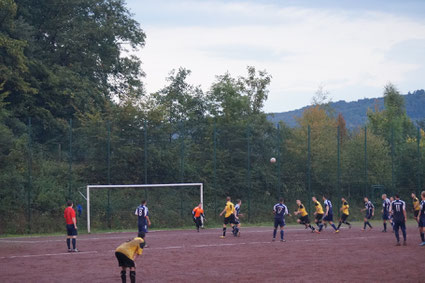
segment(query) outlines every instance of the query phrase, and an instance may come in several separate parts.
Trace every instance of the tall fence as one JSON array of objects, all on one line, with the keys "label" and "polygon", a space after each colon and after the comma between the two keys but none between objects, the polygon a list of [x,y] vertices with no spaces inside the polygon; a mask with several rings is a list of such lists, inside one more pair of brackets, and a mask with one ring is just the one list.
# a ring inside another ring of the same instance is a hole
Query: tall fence
[{"label": "tall fence", "polygon": [[[226,196],[242,200],[243,221],[256,222],[270,221],[272,205],[282,196],[291,210],[295,210],[295,200],[300,198],[312,214],[311,196],[327,195],[333,202],[335,211],[339,211],[341,197],[346,197],[352,206],[360,209],[364,195],[379,205],[381,193],[393,194],[399,192],[408,203],[412,192],[418,194],[423,187],[425,166],[422,157],[425,149],[422,129],[418,128],[416,136],[396,141],[394,129],[388,135],[390,139],[375,135],[366,127],[348,131],[339,127],[307,125],[292,129],[282,125],[247,123],[226,123],[212,119],[193,122],[159,122],[143,120],[136,124],[129,124],[120,119],[103,120],[95,117],[89,120],[69,120],[61,126],[46,126],[40,121],[28,120],[24,150],[16,167],[18,178],[9,181],[1,205],[8,208],[0,223],[0,233],[15,233],[57,231],[63,227],[63,211],[66,199],[71,199],[84,210],[78,221],[85,221],[84,187],[88,184],[142,184],[196,182],[204,182],[206,214],[211,223],[220,222],[218,215],[224,206]],[[99,229],[131,229],[134,225],[133,211],[142,199],[147,199],[155,227],[169,227],[191,225],[191,209],[198,204],[197,193],[188,188],[179,190],[173,189],[155,190],[109,190],[98,192],[93,202],[93,221]],[[270,163],[270,157],[276,157],[277,163]],[[357,208],[352,217],[360,218]]]}]

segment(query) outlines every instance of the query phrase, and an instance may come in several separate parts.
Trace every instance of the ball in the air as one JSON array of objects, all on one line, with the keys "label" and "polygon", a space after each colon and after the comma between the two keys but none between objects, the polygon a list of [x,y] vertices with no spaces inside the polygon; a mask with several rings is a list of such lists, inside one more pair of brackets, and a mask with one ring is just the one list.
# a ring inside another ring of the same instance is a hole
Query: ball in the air
[{"label": "ball in the air", "polygon": [[270,160],[270,163],[275,163],[276,162],[276,158],[272,157]]}]

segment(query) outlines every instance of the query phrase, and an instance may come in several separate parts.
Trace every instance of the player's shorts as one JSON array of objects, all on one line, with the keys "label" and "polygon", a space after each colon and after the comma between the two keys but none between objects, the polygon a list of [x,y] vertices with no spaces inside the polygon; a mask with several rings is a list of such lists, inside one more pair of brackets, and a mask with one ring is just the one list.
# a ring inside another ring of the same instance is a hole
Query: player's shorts
[{"label": "player's shorts", "polygon": [[425,215],[421,215],[419,221],[418,226],[421,227],[425,227]]},{"label": "player's shorts", "polygon": [[303,216],[299,218],[300,220],[300,224],[308,224],[310,223],[308,215],[304,216]]},{"label": "player's shorts", "polygon": [[274,224],[274,228],[277,228],[278,226],[283,227],[286,225],[285,222],[285,220],[283,219],[276,219],[275,217]]},{"label": "player's shorts", "polygon": [[235,218],[235,223],[233,224],[239,225],[240,224],[240,220]]},{"label": "player's shorts", "polygon": [[419,214],[420,210],[415,210],[414,213],[414,217],[417,217]]},{"label": "player's shorts", "polygon": [[322,221],[323,215],[324,214],[316,214],[315,218],[316,220],[316,222],[318,222]]},{"label": "player's shorts", "polygon": [[382,216],[382,219],[385,220],[389,220],[390,218],[390,216],[388,212],[384,212]]},{"label": "player's shorts", "polygon": [[344,222],[346,221],[349,215],[342,213],[341,217],[341,221]]},{"label": "player's shorts", "polygon": [[333,220],[333,214],[331,213],[327,213],[329,214],[322,219],[325,221],[332,222]]},{"label": "player's shorts", "polygon": [[405,230],[406,230],[405,221],[394,221],[393,229],[394,231],[398,231],[399,229],[400,227],[402,231]]},{"label": "player's shorts", "polygon": [[118,261],[118,265],[121,267],[135,267],[135,265],[134,261],[129,258],[124,254],[120,252],[115,252],[115,255]]},{"label": "player's shorts", "polygon": [[67,224],[66,227],[67,231],[67,235],[70,236],[77,236],[78,234],[77,229],[75,229],[74,224]]},{"label": "player's shorts", "polygon": [[235,216],[236,215],[232,214],[229,216],[224,218],[224,224],[226,224],[226,225],[230,223],[231,224],[236,224],[236,221]]},{"label": "player's shorts", "polygon": [[148,227],[147,223],[139,223],[138,226],[138,232],[141,232],[148,233]]},{"label": "player's shorts", "polygon": [[367,211],[365,215],[366,220],[367,219],[371,219],[372,217],[372,212]]}]

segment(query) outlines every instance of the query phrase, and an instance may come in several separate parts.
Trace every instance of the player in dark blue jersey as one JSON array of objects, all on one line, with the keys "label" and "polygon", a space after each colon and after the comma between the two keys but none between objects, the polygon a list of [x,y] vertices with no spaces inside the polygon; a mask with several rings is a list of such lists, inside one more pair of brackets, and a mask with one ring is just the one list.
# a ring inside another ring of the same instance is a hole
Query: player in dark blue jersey
[{"label": "player in dark blue jersey", "polygon": [[387,232],[387,220],[391,219],[390,218],[390,209],[391,203],[386,194],[383,194],[382,197],[383,202],[382,205],[382,214],[383,224],[384,230],[383,228],[382,232]]},{"label": "player in dark blue jersey", "polygon": [[239,238],[240,234],[240,225],[241,227],[240,221],[240,217],[244,215],[240,213],[242,203],[243,202],[239,199],[236,200],[235,211],[235,229],[233,230],[233,234],[236,238],[237,235]]},{"label": "player in dark blue jersey", "polygon": [[324,224],[326,225],[327,221],[334,229],[337,234],[339,231],[333,222],[333,210],[331,201],[329,200],[324,196],[323,195],[323,199],[325,208],[323,220]]},{"label": "player in dark blue jersey", "polygon": [[369,223],[369,219],[371,219],[374,215],[374,206],[370,200],[366,197],[364,197],[365,207],[365,208],[361,210],[366,212],[364,220],[364,226],[362,230],[363,231],[367,230],[366,229],[366,225],[370,226],[369,227],[369,229],[373,229],[372,225]]},{"label": "player in dark blue jersey", "polygon": [[148,231],[148,226],[152,225],[151,224],[149,217],[149,214],[148,209],[146,205],[147,204],[146,200],[142,200],[141,203],[142,204],[138,206],[134,214],[138,216],[138,231],[141,232],[147,233]]},{"label": "player in dark blue jersey", "polygon": [[391,204],[390,211],[393,217],[395,235],[397,242],[396,246],[400,246],[399,229],[401,228],[402,233],[403,237],[403,245],[406,245],[406,225],[405,225],[407,217],[406,214],[406,205],[404,201],[400,200],[399,194],[395,194],[395,201]]},{"label": "player in dark blue jersey", "polygon": [[420,211],[417,217],[418,224],[421,238],[422,242],[418,245],[423,246],[425,246],[425,191],[422,191],[421,194],[421,199],[422,199],[420,203]]},{"label": "player in dark blue jersey", "polygon": [[290,215],[287,208],[284,204],[284,202],[283,198],[280,198],[278,203],[273,207],[274,221],[274,226],[273,237],[272,241],[275,241],[276,236],[277,232],[277,227],[280,226],[280,232],[281,242],[285,242],[284,237],[284,231],[283,229],[286,224],[285,223],[285,215]]}]

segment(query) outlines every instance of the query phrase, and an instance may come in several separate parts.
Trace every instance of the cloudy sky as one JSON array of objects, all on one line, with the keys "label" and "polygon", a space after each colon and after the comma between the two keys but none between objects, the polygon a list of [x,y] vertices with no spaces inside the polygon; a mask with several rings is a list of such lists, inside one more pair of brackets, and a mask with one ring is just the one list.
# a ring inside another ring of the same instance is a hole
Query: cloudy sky
[{"label": "cloudy sky", "polygon": [[147,35],[146,46],[137,53],[143,62],[143,68],[146,73],[145,83],[148,93],[158,90],[166,84],[165,78],[172,69],[184,67],[193,71],[189,81],[207,91],[217,75],[229,72],[235,77],[246,74],[246,65],[254,66],[258,69],[266,70],[273,76],[269,96],[264,111],[269,112],[281,112],[299,108],[311,103],[311,98],[320,86],[329,91],[333,101],[343,100],[352,101],[368,97],[382,96],[383,85],[391,81],[402,93],[425,88],[425,1],[417,0],[372,0],[364,1],[288,0],[284,1],[262,0],[252,1],[196,0],[159,0],[155,1],[127,0],[128,7]]}]

